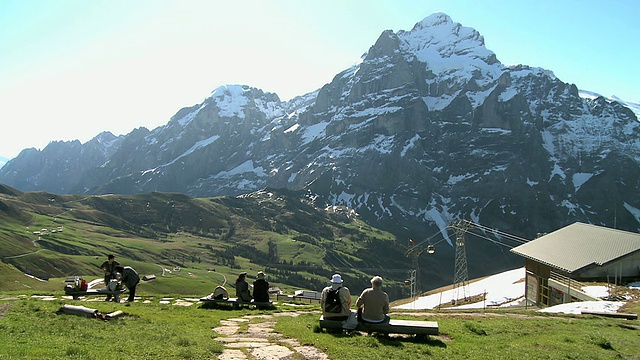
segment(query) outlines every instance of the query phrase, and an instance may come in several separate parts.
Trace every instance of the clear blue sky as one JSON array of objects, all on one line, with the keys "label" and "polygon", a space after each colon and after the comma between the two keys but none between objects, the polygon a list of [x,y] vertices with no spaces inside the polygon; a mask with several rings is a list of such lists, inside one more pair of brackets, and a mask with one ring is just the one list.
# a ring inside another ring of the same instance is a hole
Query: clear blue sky
[{"label": "clear blue sky", "polygon": [[505,64],[520,63],[552,70],[560,80],[606,96],[614,95],[628,101],[640,102],[640,72],[637,66],[640,52],[639,0],[596,1],[588,0],[489,1],[368,0],[280,1],[148,0],[122,1],[90,0],[1,0],[0,10],[0,157],[13,158],[25,147],[45,148],[49,141],[78,139],[84,143],[105,129],[119,136],[141,126],[151,129],[164,124],[182,107],[200,103],[218,86],[226,84],[245,84],[278,94],[283,100],[312,91],[331,81],[334,75],[352,65],[375,41],[383,30],[410,30],[415,23],[435,12],[443,12],[464,26],[475,28],[484,36],[486,45]]}]

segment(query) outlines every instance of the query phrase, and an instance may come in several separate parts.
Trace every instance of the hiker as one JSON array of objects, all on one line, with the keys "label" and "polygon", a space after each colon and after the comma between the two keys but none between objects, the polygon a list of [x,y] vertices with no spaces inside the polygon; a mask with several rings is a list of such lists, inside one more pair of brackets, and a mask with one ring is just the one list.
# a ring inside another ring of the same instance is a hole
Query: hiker
[{"label": "hiker", "polygon": [[[110,280],[115,278],[116,267],[120,265],[115,259],[115,255],[109,253],[108,260],[102,263],[100,267],[104,273],[104,283],[105,287],[108,287]],[[105,301],[110,301],[112,296],[112,295],[108,294]]]},{"label": "hiker", "polygon": [[129,302],[133,302],[135,297],[136,287],[140,281],[140,278],[138,274],[132,267],[126,266],[122,266],[118,265],[115,270],[120,273],[122,277],[122,284],[126,286],[129,291],[129,295],[127,301]]},{"label": "hiker", "polygon": [[220,285],[214,289],[214,291],[211,296],[213,299],[220,300],[225,300],[229,298],[229,296],[228,292],[226,288]]},{"label": "hiker", "polygon": [[321,295],[321,302],[320,302],[323,313],[323,317],[326,319],[337,320],[343,321],[348,319],[351,312],[350,308],[351,302],[351,295],[349,289],[343,285],[343,281],[340,274],[334,274],[331,279],[331,284],[323,289]]},{"label": "hiker", "polygon": [[268,291],[269,287],[269,283],[265,280],[265,276],[264,272],[260,271],[257,274],[257,278],[253,284],[253,297],[255,302],[269,302],[269,293]]},{"label": "hiker", "polygon": [[358,320],[370,323],[381,323],[389,320],[388,311],[389,313],[389,298],[387,293],[382,290],[383,279],[379,276],[376,276],[371,279],[371,287],[364,290],[356,301],[356,305],[358,309]]},{"label": "hiker", "polygon": [[249,285],[246,280],[246,277],[247,273],[245,272],[241,272],[243,273],[240,273],[236,281],[236,296],[238,300],[243,301],[251,301],[251,294],[249,289]]}]

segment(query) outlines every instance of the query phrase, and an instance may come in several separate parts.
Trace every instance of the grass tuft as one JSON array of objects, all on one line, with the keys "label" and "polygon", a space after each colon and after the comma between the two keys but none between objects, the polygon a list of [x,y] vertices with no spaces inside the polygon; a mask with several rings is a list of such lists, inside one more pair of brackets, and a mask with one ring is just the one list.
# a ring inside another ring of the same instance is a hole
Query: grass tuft
[{"label": "grass tuft", "polygon": [[592,343],[606,350],[614,350],[613,345],[610,340],[599,334],[595,335],[592,335],[590,338]]},{"label": "grass tuft", "polygon": [[464,324],[465,328],[466,328],[473,333],[477,335],[485,336],[487,335],[486,331],[478,326],[478,324],[468,322]]},{"label": "grass tuft", "polygon": [[179,346],[182,347],[186,347],[190,346],[190,342],[189,339],[185,338],[179,338],[176,343],[178,347]]}]

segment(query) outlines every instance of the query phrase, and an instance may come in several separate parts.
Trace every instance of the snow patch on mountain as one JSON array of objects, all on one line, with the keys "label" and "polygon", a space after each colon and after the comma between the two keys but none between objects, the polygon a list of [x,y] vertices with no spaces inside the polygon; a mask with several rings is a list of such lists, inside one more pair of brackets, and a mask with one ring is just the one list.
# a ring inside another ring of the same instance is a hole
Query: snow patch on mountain
[{"label": "snow patch on mountain", "polygon": [[321,122],[316,124],[308,126],[307,127],[302,136],[303,142],[303,146],[311,142],[317,138],[322,137],[326,135],[326,128],[329,122]]},{"label": "snow patch on mountain", "polygon": [[415,147],[415,142],[420,140],[421,138],[419,134],[416,134],[410,139],[409,140],[403,148],[401,152],[401,157],[404,157],[407,153],[407,151]]},{"label": "snow patch on mountain", "polygon": [[632,214],[638,223],[640,223],[640,209],[634,207],[626,202],[624,202],[624,206],[627,211]]},{"label": "snow patch on mountain", "polygon": [[372,150],[379,152],[383,154],[390,154],[394,148],[395,142],[395,136],[387,136],[378,134],[373,140],[372,143],[368,145],[358,149],[354,149],[355,151],[360,152],[364,152]]},{"label": "snow patch on mountain", "polygon": [[581,186],[589,180],[594,174],[592,173],[577,173],[573,175],[572,179],[575,190],[577,192]]},{"label": "snow patch on mountain", "polygon": [[244,108],[248,102],[248,98],[244,94],[250,90],[249,87],[240,85],[227,85],[216,88],[212,93],[211,98],[215,100],[219,110],[219,117],[237,117],[243,119],[245,118]]},{"label": "snow patch on mountain", "polygon": [[174,163],[180,159],[185,157],[191,154],[199,149],[203,148],[211,144],[221,137],[219,135],[215,135],[205,139],[201,140],[197,142],[190,148],[170,162],[165,165],[166,166],[170,165]]},{"label": "snow patch on mountain", "polygon": [[189,113],[180,119],[178,120],[178,124],[183,127],[186,127],[195,117],[199,112],[207,106],[207,103],[205,102],[197,109]]},{"label": "snow patch on mountain", "polygon": [[518,90],[514,87],[508,87],[499,95],[498,100],[501,102],[505,102],[511,100],[514,96],[518,94]]},{"label": "snow patch on mountain", "polygon": [[639,122],[640,120],[640,103],[637,102],[627,101],[615,96],[607,97],[595,92],[586,90],[579,90],[580,97],[591,100],[593,100],[599,97],[603,97],[609,101],[615,101],[629,108],[635,115]]},{"label": "snow patch on mountain", "polygon": [[301,126],[297,123],[295,124],[294,124],[285,130],[284,129],[284,133],[296,132],[295,131]]},{"label": "snow patch on mountain", "polygon": [[429,110],[436,111],[440,111],[446,108],[461,92],[459,89],[458,91],[451,95],[443,95],[439,97],[424,97],[422,98]]},{"label": "snow patch on mountain", "polygon": [[427,69],[436,74],[436,78],[432,80],[433,83],[440,82],[445,78],[460,83],[466,83],[475,77],[477,85],[483,87],[494,82],[503,73],[503,67],[495,58],[495,54],[484,46],[484,39],[474,28],[464,27],[458,23],[452,21],[448,15],[441,13],[436,13],[417,23],[411,31],[398,31],[398,37],[402,40],[401,47],[404,52],[415,55],[417,59],[427,65]]},{"label": "snow patch on mountain", "polygon": [[281,103],[277,101],[268,101],[261,98],[257,98],[253,100],[255,105],[260,111],[260,112],[264,113],[267,119],[271,119],[279,117],[286,115],[285,110],[281,107]]}]

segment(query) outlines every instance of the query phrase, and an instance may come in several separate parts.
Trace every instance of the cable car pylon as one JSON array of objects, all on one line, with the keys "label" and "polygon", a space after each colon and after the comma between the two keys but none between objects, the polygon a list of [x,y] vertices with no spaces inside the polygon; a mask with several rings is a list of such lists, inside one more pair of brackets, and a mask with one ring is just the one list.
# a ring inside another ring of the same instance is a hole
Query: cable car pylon
[{"label": "cable car pylon", "polygon": [[461,298],[466,300],[467,296],[466,292],[468,285],[468,272],[466,252],[465,241],[465,234],[468,230],[470,226],[469,222],[462,220],[458,220],[452,226],[455,231],[456,237],[455,259],[454,274],[453,297],[452,303],[456,305]]}]

